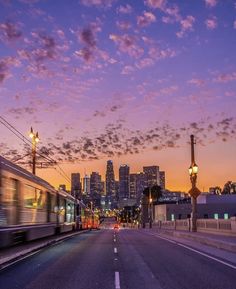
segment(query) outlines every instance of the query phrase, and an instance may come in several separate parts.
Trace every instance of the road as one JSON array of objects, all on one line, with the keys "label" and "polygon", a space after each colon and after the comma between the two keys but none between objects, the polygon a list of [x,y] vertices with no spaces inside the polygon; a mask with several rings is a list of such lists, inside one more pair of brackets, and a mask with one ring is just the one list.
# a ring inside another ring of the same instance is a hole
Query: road
[{"label": "road", "polygon": [[131,229],[122,229],[118,231],[110,229],[87,232],[50,247],[44,249],[39,252],[0,271],[0,288],[9,289],[97,289],[217,289],[236,289],[236,266],[230,266],[175,243],[163,239],[147,231]]}]

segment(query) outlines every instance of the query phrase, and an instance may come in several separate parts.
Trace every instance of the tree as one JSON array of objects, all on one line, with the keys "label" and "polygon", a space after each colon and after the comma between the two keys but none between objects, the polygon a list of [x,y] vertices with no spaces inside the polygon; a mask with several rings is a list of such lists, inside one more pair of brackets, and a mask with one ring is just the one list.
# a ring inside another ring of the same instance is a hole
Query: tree
[{"label": "tree", "polygon": [[161,198],[159,197],[162,197],[162,189],[159,185],[155,185],[153,186],[150,188],[151,187],[146,187],[143,192],[144,195],[149,198],[149,188],[151,191],[151,197],[153,201],[157,201]]},{"label": "tree", "polygon": [[236,194],[236,184],[231,181],[229,181],[224,185],[223,189],[222,194]]}]

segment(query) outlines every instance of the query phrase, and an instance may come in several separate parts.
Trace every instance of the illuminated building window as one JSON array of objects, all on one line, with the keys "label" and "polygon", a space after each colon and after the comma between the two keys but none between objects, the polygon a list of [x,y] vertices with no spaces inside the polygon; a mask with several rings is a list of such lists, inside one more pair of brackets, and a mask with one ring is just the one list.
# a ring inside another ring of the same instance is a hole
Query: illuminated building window
[{"label": "illuminated building window", "polygon": [[224,213],[224,219],[229,219],[229,214],[228,213]]}]

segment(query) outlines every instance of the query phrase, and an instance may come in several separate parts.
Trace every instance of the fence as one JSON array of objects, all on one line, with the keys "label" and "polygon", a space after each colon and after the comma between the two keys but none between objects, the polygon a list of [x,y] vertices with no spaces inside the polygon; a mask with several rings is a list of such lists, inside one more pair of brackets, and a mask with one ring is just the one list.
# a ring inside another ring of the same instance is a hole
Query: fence
[{"label": "fence", "polygon": [[[236,217],[232,217],[232,218],[228,220],[218,219],[219,220],[213,219],[198,219],[197,222],[197,231],[200,232],[211,233],[236,236]],[[167,229],[178,230],[187,231],[191,231],[191,219],[182,219],[184,220],[164,221],[159,221],[153,224],[154,227],[158,228]]]}]

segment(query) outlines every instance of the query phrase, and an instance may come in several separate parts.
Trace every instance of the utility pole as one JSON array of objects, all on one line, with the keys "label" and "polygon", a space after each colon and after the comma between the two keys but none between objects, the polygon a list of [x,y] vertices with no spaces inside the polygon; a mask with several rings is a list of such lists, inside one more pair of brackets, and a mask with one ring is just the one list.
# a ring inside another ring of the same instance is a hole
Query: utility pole
[{"label": "utility pole", "polygon": [[39,136],[37,131],[36,134],[33,130],[32,126],[30,132],[30,134],[29,135],[32,140],[32,172],[35,176],[36,172],[36,145],[39,141]]}]

